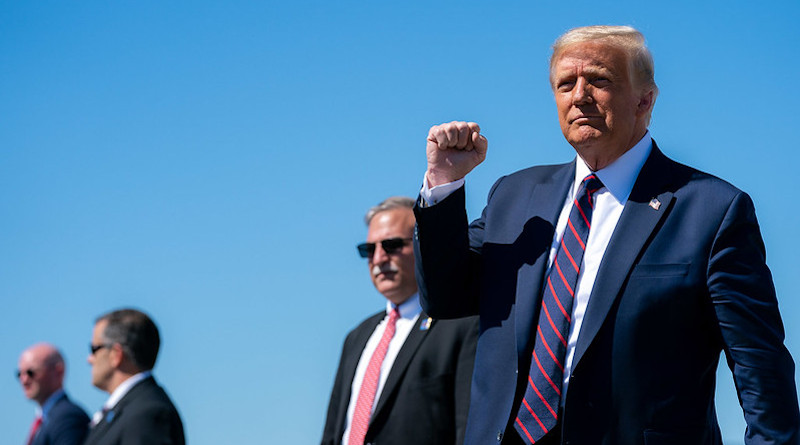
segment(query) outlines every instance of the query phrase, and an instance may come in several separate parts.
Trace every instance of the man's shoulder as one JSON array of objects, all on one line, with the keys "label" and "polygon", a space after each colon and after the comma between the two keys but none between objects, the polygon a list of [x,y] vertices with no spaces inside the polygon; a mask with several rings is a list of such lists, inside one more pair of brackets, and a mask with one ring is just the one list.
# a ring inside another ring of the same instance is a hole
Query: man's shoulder
[{"label": "man's shoulder", "polygon": [[666,176],[671,189],[677,194],[688,193],[702,193],[722,199],[731,198],[744,192],[733,184],[713,174],[674,160],[665,155],[656,147],[645,167],[647,169],[645,174],[657,174]]},{"label": "man's shoulder", "polygon": [[133,387],[129,393],[130,396],[125,404],[126,409],[136,412],[141,410],[145,411],[165,409],[177,411],[170,397],[161,385],[159,385],[152,377],[144,380]]},{"label": "man's shoulder", "polygon": [[47,415],[52,418],[71,417],[80,419],[84,419],[88,422],[89,418],[84,409],[65,395],[55,403]]}]

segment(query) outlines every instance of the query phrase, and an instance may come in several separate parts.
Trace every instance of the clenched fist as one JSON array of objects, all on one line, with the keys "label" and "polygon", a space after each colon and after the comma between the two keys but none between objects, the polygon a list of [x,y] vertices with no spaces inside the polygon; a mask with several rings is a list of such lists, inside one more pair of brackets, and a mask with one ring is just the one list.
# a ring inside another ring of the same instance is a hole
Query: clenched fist
[{"label": "clenched fist", "polygon": [[473,169],[485,159],[488,145],[487,139],[480,134],[480,128],[477,123],[453,121],[449,123],[442,124],[431,127],[428,134],[426,151],[428,164],[426,175],[429,186],[433,187],[463,178]]}]

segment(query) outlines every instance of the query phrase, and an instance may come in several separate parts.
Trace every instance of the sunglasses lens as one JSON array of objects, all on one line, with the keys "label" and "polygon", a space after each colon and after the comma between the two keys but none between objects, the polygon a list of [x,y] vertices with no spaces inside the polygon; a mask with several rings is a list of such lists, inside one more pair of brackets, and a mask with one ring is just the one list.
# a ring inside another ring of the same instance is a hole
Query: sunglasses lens
[{"label": "sunglasses lens", "polygon": [[382,241],[382,247],[388,254],[394,253],[403,247],[405,243],[404,239],[398,238],[394,238],[388,239]]},{"label": "sunglasses lens", "polygon": [[375,247],[375,243],[361,243],[357,247],[359,254],[362,258],[368,258],[374,255]]},{"label": "sunglasses lens", "polygon": [[36,374],[35,373],[32,369],[28,369],[24,371],[23,371],[18,370],[16,373],[17,379],[21,378],[23,374],[25,375],[29,378],[34,378]]}]

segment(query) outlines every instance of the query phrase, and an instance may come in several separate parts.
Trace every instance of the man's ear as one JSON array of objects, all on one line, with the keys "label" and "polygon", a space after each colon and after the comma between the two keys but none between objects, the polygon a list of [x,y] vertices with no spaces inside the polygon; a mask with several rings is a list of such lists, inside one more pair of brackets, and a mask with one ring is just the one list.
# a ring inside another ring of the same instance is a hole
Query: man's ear
[{"label": "man's ear", "polygon": [[125,353],[120,343],[114,343],[110,349],[109,358],[111,365],[115,368],[119,368],[124,358]]},{"label": "man's ear", "polygon": [[652,89],[646,89],[640,97],[637,106],[637,114],[640,116],[644,115],[650,112],[654,104],[655,98],[655,91]]}]

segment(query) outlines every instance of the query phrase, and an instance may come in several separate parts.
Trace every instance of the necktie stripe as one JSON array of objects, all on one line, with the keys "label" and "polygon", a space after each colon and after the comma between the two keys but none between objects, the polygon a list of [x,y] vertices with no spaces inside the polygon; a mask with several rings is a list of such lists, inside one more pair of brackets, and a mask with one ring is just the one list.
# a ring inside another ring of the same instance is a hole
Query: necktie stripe
[{"label": "necktie stripe", "polygon": [[[529,375],[528,380],[531,388],[533,389],[540,400],[548,409],[554,418],[558,416],[555,411],[550,404],[546,399],[541,393]],[[525,405],[532,415],[536,415],[535,414],[532,409],[524,398],[522,399]]]},{"label": "necktie stripe", "polygon": [[522,423],[519,418],[518,416],[516,419],[516,422],[521,429],[523,430],[527,437],[532,443],[534,440],[528,431],[526,427]]},{"label": "necktie stripe", "polygon": [[541,373],[541,374],[546,380],[558,395],[560,396],[561,393],[560,386],[555,384],[543,367],[535,351],[534,352],[533,357],[535,362]]},{"label": "necktie stripe", "polygon": [[570,316],[566,310],[561,303],[560,300],[554,290],[551,282],[549,283],[548,284],[552,293],[556,296],[555,301],[559,308],[563,316],[569,320]]},{"label": "necktie stripe", "polygon": [[[571,220],[569,218],[568,220],[568,226],[573,234],[575,238],[573,239],[577,240],[580,246],[582,251],[585,251],[585,245],[583,241],[573,225]],[[563,235],[562,237],[562,243],[563,241]]]},{"label": "necktie stripe", "polygon": [[561,312],[567,319],[570,323],[572,322],[572,318],[568,312],[561,306],[561,301],[559,301],[558,296],[555,289],[553,287],[553,283],[554,282],[550,281],[550,277],[547,277],[547,286],[553,294],[553,298],[555,298],[557,303],[558,303],[558,307],[562,308]]},{"label": "necktie stripe", "polygon": [[537,326],[538,335],[542,338],[542,342],[545,348],[561,371],[563,374],[563,366],[553,352],[541,331],[541,327]]},{"label": "necktie stripe", "polygon": [[566,347],[567,343],[559,329],[551,317],[546,305],[543,304],[542,308],[546,315],[548,321],[554,332],[557,336],[563,345]]},{"label": "necktie stripe", "polygon": [[[563,284],[571,297],[574,297],[574,292],[565,276],[561,269],[560,265],[557,263],[555,263],[556,269],[560,277]],[[555,293],[556,297],[559,295]]]},{"label": "necktie stripe", "polygon": [[590,229],[591,225],[590,224],[590,219],[589,219],[577,200],[575,200],[574,203],[574,208],[576,208],[580,214],[580,215],[583,219],[588,229]]},{"label": "necktie stripe", "polygon": [[569,249],[565,246],[564,241],[562,236],[561,245],[561,247],[562,251],[566,254],[576,273],[579,272],[580,267],[579,266],[575,261],[572,255],[569,251]]},{"label": "necktie stripe", "polygon": [[[567,219],[567,227],[558,245],[558,249],[546,277],[542,292],[531,362],[525,394],[518,411],[514,426],[522,441],[533,445],[558,425],[558,407],[562,395],[561,388],[565,373],[564,364],[568,347],[567,337],[569,333],[576,289],[586,247],[594,205],[592,195],[604,185],[592,174],[583,180],[573,200],[573,204]],[[556,304],[562,316],[550,311]]]}]

